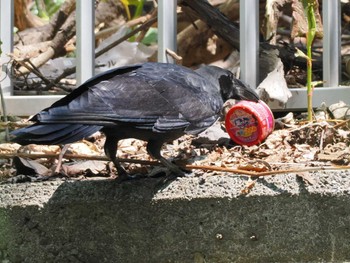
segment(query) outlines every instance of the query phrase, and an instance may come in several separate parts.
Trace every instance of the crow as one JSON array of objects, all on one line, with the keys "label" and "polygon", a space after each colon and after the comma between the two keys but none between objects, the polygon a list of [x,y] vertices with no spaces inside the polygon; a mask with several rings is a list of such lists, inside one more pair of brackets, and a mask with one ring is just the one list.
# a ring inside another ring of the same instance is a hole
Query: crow
[{"label": "crow", "polygon": [[207,129],[219,118],[224,101],[232,99],[258,101],[259,98],[255,91],[234,77],[230,71],[214,66],[203,66],[195,71],[179,65],[164,63],[147,62],[140,64],[115,68],[100,74],[88,80],[70,93],[47,108],[34,115],[30,120],[35,123],[30,126],[12,131],[12,141],[22,145],[35,144],[68,144],[82,139],[89,136],[98,131],[104,132],[106,138],[104,149],[105,154],[114,164],[117,170],[119,180],[123,181],[129,177],[120,164],[116,155],[118,141],[122,139],[131,138],[147,141],[147,150],[151,157],[157,159],[173,173],[180,176],[184,172],[176,165],[161,155],[162,144],[175,140],[185,134],[197,134]]}]

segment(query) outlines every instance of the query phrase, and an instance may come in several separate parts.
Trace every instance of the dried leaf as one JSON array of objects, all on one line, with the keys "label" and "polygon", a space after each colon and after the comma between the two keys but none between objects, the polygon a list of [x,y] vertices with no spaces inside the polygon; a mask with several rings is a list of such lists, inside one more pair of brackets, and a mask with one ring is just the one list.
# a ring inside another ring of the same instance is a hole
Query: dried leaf
[{"label": "dried leaf", "polygon": [[15,152],[22,146],[16,143],[3,143],[1,144],[0,145],[0,152],[3,153],[8,153]]},{"label": "dried leaf", "polygon": [[106,169],[106,162],[104,161],[96,161],[92,160],[90,161],[84,161],[76,162],[68,164],[64,164],[62,165],[62,169],[66,175],[70,176],[74,176],[82,174],[88,171],[96,175],[100,173],[104,170]]},{"label": "dried leaf", "polygon": [[[292,2],[293,16],[293,23],[291,35],[292,39],[299,36],[303,37],[307,35],[308,29],[308,25],[307,18],[305,14],[303,5],[301,1],[299,0],[293,0]],[[317,0],[315,0],[314,12],[316,21],[316,37],[321,38],[323,37],[323,29],[321,17],[319,10],[319,5]]]},{"label": "dried leaf", "polygon": [[49,169],[35,161],[32,160],[19,157],[15,156],[13,160],[16,170],[16,174],[19,175],[21,174],[26,175],[37,175],[46,176],[50,174],[51,172]]},{"label": "dried leaf", "polygon": [[84,142],[78,142],[70,145],[69,150],[72,154],[87,155],[95,155],[100,153],[93,147],[91,147],[91,144],[88,144]]},{"label": "dried leaf", "polygon": [[60,153],[61,149],[59,146],[55,145],[39,145],[31,144],[22,147],[18,150],[21,152],[29,153],[44,154],[56,154]]},{"label": "dried leaf", "polygon": [[245,195],[249,194],[255,185],[256,184],[256,180],[251,180],[250,182],[249,180],[245,187],[241,190],[241,194],[244,195]]},{"label": "dried leaf", "polygon": [[297,176],[301,178],[304,182],[305,183],[311,185],[317,184],[316,183],[316,181],[309,172],[299,172],[295,174],[297,175]]}]

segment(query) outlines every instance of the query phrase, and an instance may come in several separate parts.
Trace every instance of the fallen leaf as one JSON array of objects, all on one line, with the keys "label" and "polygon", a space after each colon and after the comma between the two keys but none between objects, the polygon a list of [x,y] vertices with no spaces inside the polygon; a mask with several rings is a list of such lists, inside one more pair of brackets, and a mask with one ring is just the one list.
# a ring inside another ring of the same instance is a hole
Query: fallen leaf
[{"label": "fallen leaf", "polygon": [[242,190],[241,189],[241,194],[245,195],[249,194],[255,185],[256,184],[256,180],[250,180]]},{"label": "fallen leaf", "polygon": [[62,164],[62,169],[66,175],[71,176],[81,175],[82,174],[88,171],[96,175],[100,173],[104,170],[106,170],[106,162],[104,161],[96,161],[92,160],[90,161],[83,161],[66,164]]},{"label": "fallen leaf", "polygon": [[316,183],[316,181],[309,172],[299,172],[295,174],[304,181],[304,183],[311,185],[317,184]]},{"label": "fallen leaf", "polygon": [[37,175],[46,176],[50,174],[51,172],[49,169],[37,162],[33,160],[23,158],[15,156],[13,159],[14,164],[16,169],[16,174],[19,175],[21,174],[26,175]]}]

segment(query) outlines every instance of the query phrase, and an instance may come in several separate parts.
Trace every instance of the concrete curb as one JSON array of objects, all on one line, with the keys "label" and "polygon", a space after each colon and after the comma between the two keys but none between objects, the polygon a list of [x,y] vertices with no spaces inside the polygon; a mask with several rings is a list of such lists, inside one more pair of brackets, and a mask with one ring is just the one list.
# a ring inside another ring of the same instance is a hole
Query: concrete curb
[{"label": "concrete curb", "polygon": [[74,181],[57,181],[37,183],[11,184],[0,186],[0,258],[1,262],[197,262],[339,262],[350,261],[350,171],[333,171],[329,172],[310,173],[309,177],[313,184],[307,184],[294,174],[282,175],[258,179],[254,187],[248,195],[242,195],[241,191],[247,184],[249,178],[242,176],[223,175],[194,178],[181,178],[159,189],[159,179],[147,179],[120,184],[106,180]]}]

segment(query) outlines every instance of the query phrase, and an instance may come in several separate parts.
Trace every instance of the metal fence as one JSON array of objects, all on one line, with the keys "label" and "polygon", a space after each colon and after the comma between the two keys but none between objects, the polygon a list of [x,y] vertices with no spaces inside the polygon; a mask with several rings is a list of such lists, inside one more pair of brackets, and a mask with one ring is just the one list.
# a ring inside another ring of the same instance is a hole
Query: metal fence
[{"label": "metal fence", "polygon": [[[340,71],[340,45],[341,41],[340,12],[340,0],[325,0],[323,4],[323,23],[324,27],[323,54],[323,75],[326,86],[314,89],[314,107],[324,102],[329,105],[340,100],[350,103],[350,87],[339,87]],[[241,30],[240,39],[240,52],[241,78],[253,87],[257,87],[259,38],[258,12],[259,4],[258,0],[240,0],[240,26]],[[77,28],[77,48],[76,52],[77,82],[81,83],[94,75],[94,0],[77,0],[76,10]],[[46,96],[13,96],[13,88],[11,79],[6,74],[7,68],[3,66],[1,88],[4,94],[8,114],[22,116],[31,115],[50,105],[62,97],[58,95]],[[158,61],[167,63],[166,49],[176,50],[176,8],[177,0],[158,0]],[[0,0],[0,38],[3,43],[2,46],[3,56],[12,52],[13,48],[14,5],[12,0]],[[306,89],[290,89],[293,95],[286,104],[286,109],[306,109]]]}]

